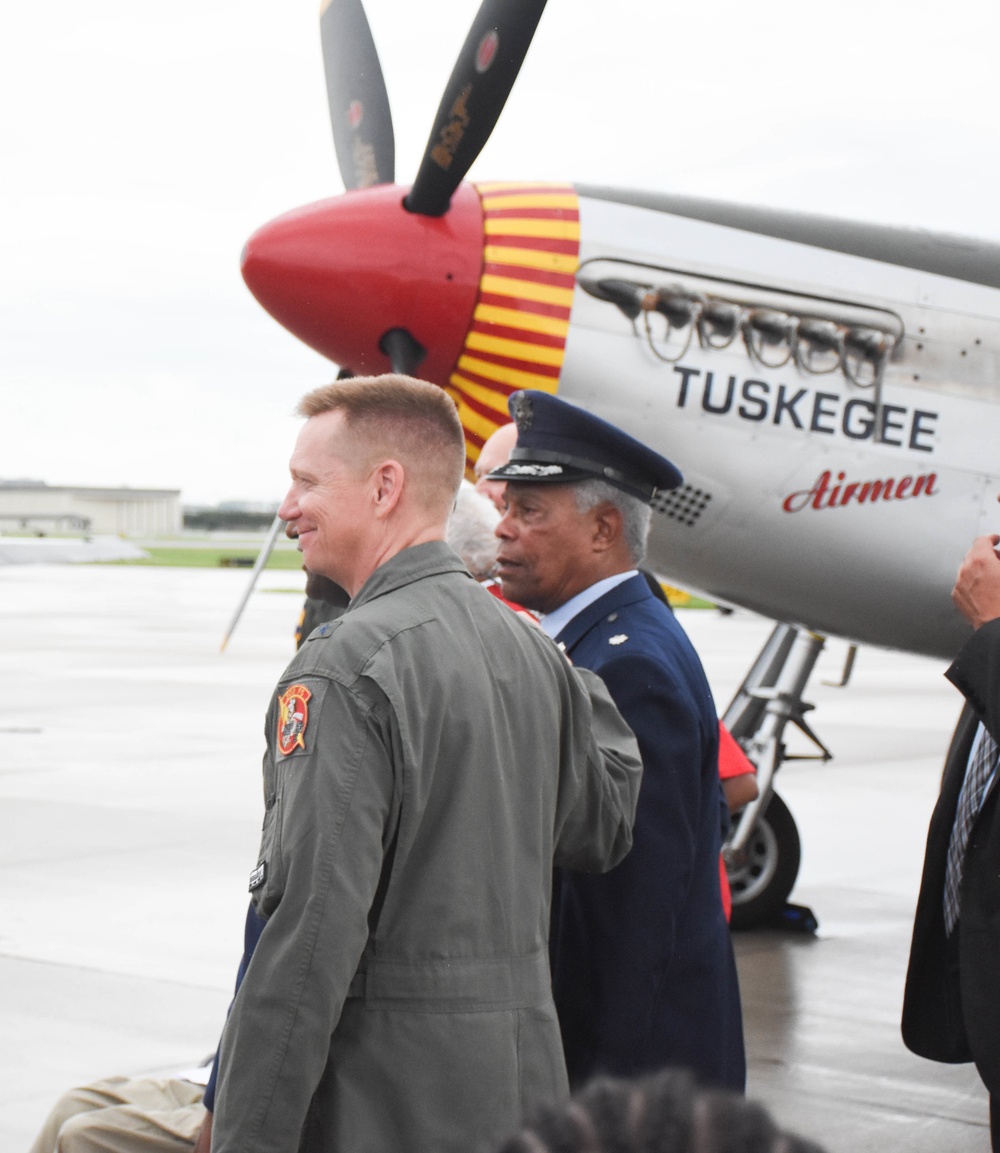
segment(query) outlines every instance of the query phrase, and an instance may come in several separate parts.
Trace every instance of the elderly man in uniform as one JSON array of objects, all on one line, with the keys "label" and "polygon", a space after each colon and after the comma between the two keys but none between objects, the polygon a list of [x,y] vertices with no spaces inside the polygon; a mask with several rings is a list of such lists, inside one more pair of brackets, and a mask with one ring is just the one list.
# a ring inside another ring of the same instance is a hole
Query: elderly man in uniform
[{"label": "elderly man in uniform", "polygon": [[915,917],[902,1017],[902,1032],[905,1045],[920,1056],[947,1063],[974,1062],[989,1093],[992,1150],[1000,1153],[1000,847],[997,771],[1000,764],[1000,564],[996,550],[1000,535],[977,537],[962,563],[952,595],[955,604],[975,630],[945,674],[966,698],[948,753],[939,798],[930,821],[920,893]]},{"label": "elderly man in uniform", "polygon": [[509,402],[519,432],[510,461],[489,474],[506,485],[507,512],[499,525],[498,570],[506,596],[544,614],[541,627],[558,641],[575,664],[598,672],[639,740],[644,775],[630,855],[602,878],[561,869],[554,882],[551,944],[554,990],[571,1084],[579,1085],[596,1073],[630,1076],[666,1065],[686,1066],[706,1083],[743,1090],[745,1061],[738,983],[718,882],[721,800],[717,760],[719,726],[709,687],[696,653],[671,611],[656,599],[637,570],[645,550],[652,501],[682,480],[672,463],[599,418],[542,392],[519,392]]},{"label": "elderly man in uniform", "polygon": [[267,718],[262,845],[249,885],[265,924],[223,1033],[212,1139],[213,1153],[373,1151],[463,1153],[489,1146],[515,1127],[527,1103],[565,1093],[566,1075],[550,984],[547,945],[551,864],[606,869],[627,852],[641,768],[634,739],[597,678],[574,670],[549,639],[481,589],[442,538],[464,467],[463,435],[453,403],[442,390],[404,376],[342,380],[305,396],[299,410],[306,418],[291,459],[292,485],[279,514],[295,526],[305,565],[339,583],[352,598],[344,615],[312,633],[278,683]]}]

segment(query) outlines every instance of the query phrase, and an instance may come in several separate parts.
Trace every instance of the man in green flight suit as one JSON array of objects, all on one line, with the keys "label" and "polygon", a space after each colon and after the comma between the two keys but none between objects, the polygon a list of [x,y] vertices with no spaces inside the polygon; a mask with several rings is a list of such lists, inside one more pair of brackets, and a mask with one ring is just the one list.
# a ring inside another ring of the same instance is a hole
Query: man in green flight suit
[{"label": "man in green flight suit", "polygon": [[636,745],[598,677],[573,669],[550,639],[479,587],[443,538],[464,466],[464,439],[453,403],[440,388],[394,375],[340,381],[307,394],[298,411],[307,418],[291,458],[291,488],[279,513],[295,528],[306,568],[335,580],[352,597],[345,615],[313,632],[280,680],[268,712],[264,783],[266,809],[260,854],[249,883],[258,912],[267,920],[223,1033],[212,1145],[213,1152],[475,1153],[512,1132],[527,1106],[565,1094],[567,1079],[550,985],[547,946],[552,865],[599,871],[613,866],[629,849],[641,768]]}]

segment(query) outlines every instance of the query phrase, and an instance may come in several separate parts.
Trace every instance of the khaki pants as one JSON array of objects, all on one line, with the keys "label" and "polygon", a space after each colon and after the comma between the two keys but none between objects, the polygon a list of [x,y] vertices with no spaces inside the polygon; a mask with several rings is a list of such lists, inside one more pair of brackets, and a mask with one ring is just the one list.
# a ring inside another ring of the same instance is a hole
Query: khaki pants
[{"label": "khaki pants", "polygon": [[204,1087],[186,1081],[166,1079],[113,1077],[68,1091],[56,1104],[31,1148],[30,1153],[190,1153],[205,1117],[205,1110],[201,1102]]}]

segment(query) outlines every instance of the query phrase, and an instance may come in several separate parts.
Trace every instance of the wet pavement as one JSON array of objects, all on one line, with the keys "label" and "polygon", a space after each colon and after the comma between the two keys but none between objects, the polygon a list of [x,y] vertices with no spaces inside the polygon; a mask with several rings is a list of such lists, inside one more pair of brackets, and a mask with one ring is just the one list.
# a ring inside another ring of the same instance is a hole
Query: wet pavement
[{"label": "wet pavement", "polygon": [[[224,655],[218,644],[248,578],[242,570],[25,566],[0,568],[0,1085],[0,1150],[26,1149],[52,1101],[68,1085],[103,1075],[185,1068],[215,1048],[241,947],[247,876],[255,861],[260,817],[261,726],[271,687],[289,658],[303,580],[296,572],[268,573]],[[792,900],[813,910],[820,926],[815,934],[755,930],[735,935],[745,1012],[751,1095],[767,1103],[783,1124],[821,1141],[831,1153],[897,1150],[969,1153],[988,1149],[986,1094],[971,1066],[945,1067],[915,1058],[901,1045],[898,1024],[909,935],[928,818],[959,701],[937,661],[862,648],[847,690],[821,683],[838,680],[847,646],[830,641],[809,687],[810,721],[836,756],[830,763],[794,762],[780,772],[777,788],[797,818],[804,858]],[[771,626],[750,615],[689,611],[680,616],[701,653],[722,710]],[[791,738],[792,751],[808,751],[805,738]]]}]

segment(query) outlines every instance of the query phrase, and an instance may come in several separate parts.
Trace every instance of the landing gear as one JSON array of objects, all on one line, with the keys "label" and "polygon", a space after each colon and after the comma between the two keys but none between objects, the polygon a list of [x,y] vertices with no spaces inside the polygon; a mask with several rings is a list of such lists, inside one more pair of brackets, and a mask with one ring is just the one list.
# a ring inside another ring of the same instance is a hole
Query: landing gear
[{"label": "landing gear", "polygon": [[777,922],[797,878],[801,857],[800,841],[794,818],[779,795],[772,792],[767,808],[756,820],[754,827],[742,849],[727,853],[726,865],[732,896],[731,928],[738,930]]},{"label": "landing gear", "polygon": [[[804,714],[813,707],[802,699],[805,687],[826,641],[823,637],[792,625],[780,624],[775,627],[725,713],[723,721],[757,767],[759,797],[737,815],[723,852],[732,891],[732,928],[748,928],[777,922],[797,877],[801,856],[799,835],[790,811],[774,790],[774,775],[785,759],[830,759],[831,754],[807,724]],[[782,733],[790,720],[820,751],[808,756],[787,754]]]}]

